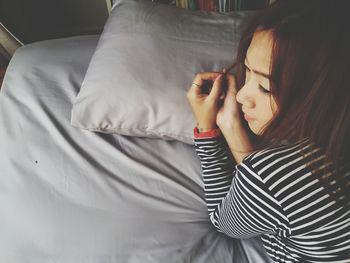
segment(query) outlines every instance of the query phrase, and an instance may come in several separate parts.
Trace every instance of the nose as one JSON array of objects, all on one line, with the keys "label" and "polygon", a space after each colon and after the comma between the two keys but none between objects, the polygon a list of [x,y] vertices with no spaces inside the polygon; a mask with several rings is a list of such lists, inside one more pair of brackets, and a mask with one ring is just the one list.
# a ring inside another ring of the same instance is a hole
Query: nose
[{"label": "nose", "polygon": [[255,102],[253,98],[253,96],[250,91],[252,87],[250,87],[251,83],[247,82],[246,82],[241,89],[237,92],[236,96],[236,100],[246,108],[254,108],[255,106]]}]

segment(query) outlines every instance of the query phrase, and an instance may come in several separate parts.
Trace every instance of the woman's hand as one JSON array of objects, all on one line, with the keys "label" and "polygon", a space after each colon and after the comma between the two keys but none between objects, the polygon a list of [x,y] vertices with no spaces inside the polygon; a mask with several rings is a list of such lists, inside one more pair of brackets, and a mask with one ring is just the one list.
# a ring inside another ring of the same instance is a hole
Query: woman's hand
[{"label": "woman's hand", "polygon": [[[220,98],[222,91],[221,85],[223,73],[219,72],[201,72],[196,75],[188,92],[187,93],[187,97],[191,105],[194,114],[197,121],[197,128],[200,129],[207,130],[217,128],[216,122],[219,106],[218,106]],[[205,94],[203,91],[203,85],[205,80],[209,80],[213,81],[213,84],[209,94]]]},{"label": "woman's hand", "polygon": [[236,81],[233,75],[231,74],[226,74],[227,82],[227,86],[228,84],[226,95],[224,100],[223,105],[218,111],[216,118],[216,123],[221,130],[222,131],[229,129],[229,130],[233,128],[236,124],[241,122],[240,115],[240,109],[239,104],[236,100],[237,89],[236,88]]}]

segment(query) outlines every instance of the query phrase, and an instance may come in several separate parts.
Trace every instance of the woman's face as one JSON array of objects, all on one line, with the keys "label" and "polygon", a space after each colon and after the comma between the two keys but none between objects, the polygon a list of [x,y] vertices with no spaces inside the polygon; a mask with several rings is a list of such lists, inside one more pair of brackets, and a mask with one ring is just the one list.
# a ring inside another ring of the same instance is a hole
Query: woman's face
[{"label": "woman's face", "polygon": [[257,135],[261,134],[265,125],[274,117],[277,112],[277,105],[270,91],[269,77],[270,73],[270,62],[272,50],[272,34],[268,31],[261,31],[259,32],[255,32],[247,52],[245,61],[246,71],[246,78],[244,86],[239,91],[236,96],[237,101],[242,105],[242,110],[245,116],[245,118],[251,130]]}]

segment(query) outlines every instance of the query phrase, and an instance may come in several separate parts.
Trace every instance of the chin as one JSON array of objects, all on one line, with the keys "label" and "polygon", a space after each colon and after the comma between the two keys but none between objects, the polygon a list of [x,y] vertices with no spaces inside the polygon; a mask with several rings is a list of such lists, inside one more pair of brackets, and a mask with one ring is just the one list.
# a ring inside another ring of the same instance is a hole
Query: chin
[{"label": "chin", "polygon": [[256,135],[260,135],[262,131],[261,132],[261,127],[257,127],[256,125],[250,124],[248,121],[248,125],[251,131]]}]

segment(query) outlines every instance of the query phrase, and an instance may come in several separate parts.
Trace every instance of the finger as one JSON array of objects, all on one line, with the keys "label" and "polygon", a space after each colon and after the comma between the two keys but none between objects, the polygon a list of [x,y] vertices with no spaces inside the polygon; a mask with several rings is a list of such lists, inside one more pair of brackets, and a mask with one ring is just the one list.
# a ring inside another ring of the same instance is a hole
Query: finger
[{"label": "finger", "polygon": [[236,84],[236,80],[234,76],[231,74],[226,74],[228,85],[228,92],[230,92],[234,94],[234,96],[237,92]]},{"label": "finger", "polygon": [[227,82],[226,83],[227,87],[226,94],[224,101],[224,105],[229,105],[235,102],[236,100],[236,93],[237,95],[236,84],[235,77],[231,74],[226,74],[226,78]]},{"label": "finger", "polygon": [[206,80],[213,80],[219,75],[223,73],[217,72],[199,72],[201,73],[197,73],[193,81],[193,83],[195,83],[201,86],[203,85],[203,81]]},{"label": "finger", "polygon": [[190,88],[187,93],[187,96],[188,98],[194,100],[192,99],[197,99],[204,96],[206,94],[202,94],[201,87],[199,87],[195,85],[192,84]]},{"label": "finger", "polygon": [[197,96],[205,94],[209,94],[213,84],[212,81],[219,75],[223,73],[221,72],[199,72],[201,73],[197,73],[191,85],[190,91],[188,93],[191,95]]},{"label": "finger", "polygon": [[227,87],[226,75],[225,77],[226,73],[226,69],[224,67],[222,73],[223,71],[223,75],[224,73],[221,84],[221,94],[219,99],[222,100],[224,100],[226,96],[227,88],[224,87],[225,84]]},{"label": "finger", "polygon": [[219,99],[220,96],[222,92],[221,86],[222,84],[223,74],[221,74],[217,76],[217,77],[214,81],[213,86],[211,90],[209,95],[212,99],[216,100]]}]

